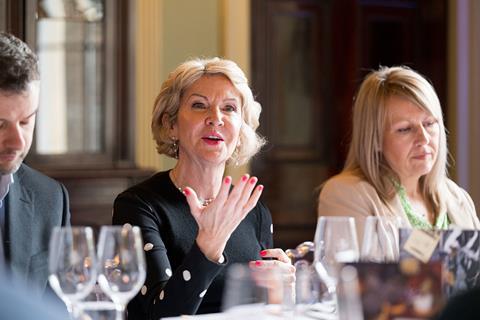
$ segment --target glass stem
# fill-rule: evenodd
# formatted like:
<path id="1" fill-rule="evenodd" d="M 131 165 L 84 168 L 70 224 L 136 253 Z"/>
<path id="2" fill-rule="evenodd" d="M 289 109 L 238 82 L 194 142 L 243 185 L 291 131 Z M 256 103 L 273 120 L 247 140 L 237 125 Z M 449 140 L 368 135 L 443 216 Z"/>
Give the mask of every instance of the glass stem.
<path id="1" fill-rule="evenodd" d="M 69 316 L 70 320 L 75 320 L 77 318 L 76 309 L 73 304 L 69 301 L 65 299 L 64 302 L 66 306 Z"/>
<path id="2" fill-rule="evenodd" d="M 115 319 L 118 320 L 125 320 L 125 309 L 126 309 L 124 304 L 119 303 L 115 303 L 116 315 Z"/>

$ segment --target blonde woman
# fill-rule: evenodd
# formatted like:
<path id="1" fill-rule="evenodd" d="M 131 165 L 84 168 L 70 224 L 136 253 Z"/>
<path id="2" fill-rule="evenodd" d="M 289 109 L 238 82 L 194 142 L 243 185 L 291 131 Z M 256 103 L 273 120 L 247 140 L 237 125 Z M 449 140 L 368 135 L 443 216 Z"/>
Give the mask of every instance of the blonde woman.
<path id="1" fill-rule="evenodd" d="M 152 122 L 152 132 L 157 145 L 157 152 L 179 159 L 173 169 L 160 173 L 120 194 L 114 202 L 113 224 L 129 224 L 141 226 L 147 261 L 147 279 L 141 291 L 128 307 L 128 319 L 150 319 L 187 314 L 216 312 L 220 310 L 226 266 L 238 262 L 250 263 L 253 268 L 280 268 L 293 280 L 295 269 L 282 249 L 272 249 L 272 223 L 269 211 L 259 200 L 264 186 L 257 184 L 258 178 L 246 174 L 233 186 L 231 177 L 224 175 L 226 163 L 242 164 L 249 160 L 265 142 L 255 131 L 258 126 L 261 107 L 254 99 L 246 78 L 241 69 L 232 61 L 216 58 L 190 60 L 177 67 L 163 84 L 155 103 Z"/>
<path id="2" fill-rule="evenodd" d="M 318 214 L 322 216 L 354 216 L 359 226 L 363 218 L 370 216 L 398 216 L 408 225 L 415 228 L 429 229 L 434 228 L 445 229 L 452 225 L 470 229 L 478 229 L 480 225 L 473 202 L 468 193 L 447 177 L 447 149 L 446 134 L 439 100 L 431 84 L 422 76 L 408 67 L 383 67 L 368 74 L 361 85 L 355 100 L 353 112 L 353 133 L 345 168 L 340 174 L 327 181 L 323 187 L 319 197 Z"/>

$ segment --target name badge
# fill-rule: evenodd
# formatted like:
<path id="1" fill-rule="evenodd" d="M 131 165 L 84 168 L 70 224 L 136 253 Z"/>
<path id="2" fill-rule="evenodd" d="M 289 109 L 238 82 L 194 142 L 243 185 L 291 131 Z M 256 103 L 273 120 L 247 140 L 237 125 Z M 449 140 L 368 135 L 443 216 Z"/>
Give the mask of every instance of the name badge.
<path id="1" fill-rule="evenodd" d="M 430 259 L 437 245 L 440 240 L 441 234 L 439 231 L 416 229 L 414 229 L 405 243 L 404 248 L 407 252 L 424 263 L 427 263 Z"/>

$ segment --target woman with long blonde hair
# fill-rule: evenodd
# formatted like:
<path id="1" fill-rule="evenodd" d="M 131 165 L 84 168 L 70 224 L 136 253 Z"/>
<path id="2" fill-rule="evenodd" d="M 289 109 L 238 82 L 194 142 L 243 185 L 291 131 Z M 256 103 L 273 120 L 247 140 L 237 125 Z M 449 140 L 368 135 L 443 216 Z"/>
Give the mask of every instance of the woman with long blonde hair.
<path id="1" fill-rule="evenodd" d="M 427 229 L 445 229 L 452 225 L 470 229 L 478 229 L 480 225 L 473 202 L 468 193 L 447 177 L 447 148 L 446 135 L 440 103 L 433 87 L 422 75 L 407 67 L 383 67 L 367 75 L 360 87 L 354 103 L 353 114 L 353 133 L 345 167 L 341 173 L 327 181 L 323 187 L 319 197 L 318 212 L 319 216 L 353 216 L 358 221 L 369 216 L 400 217 L 409 227 Z"/>

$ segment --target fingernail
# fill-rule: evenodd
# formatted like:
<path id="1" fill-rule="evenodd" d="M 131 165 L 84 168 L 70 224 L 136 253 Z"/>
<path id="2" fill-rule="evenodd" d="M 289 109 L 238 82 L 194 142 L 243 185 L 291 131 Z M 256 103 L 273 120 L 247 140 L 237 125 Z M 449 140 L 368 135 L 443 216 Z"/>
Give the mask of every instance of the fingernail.
<path id="1" fill-rule="evenodd" d="M 254 177 L 250 179 L 250 184 L 254 184 L 259 180 L 255 177 Z"/>
<path id="2" fill-rule="evenodd" d="M 244 183 L 248 178 L 248 176 L 247 175 L 243 175 L 245 176 L 241 176 L 243 177 L 241 178 Z"/>
<path id="3" fill-rule="evenodd" d="M 224 180 L 225 184 L 229 184 L 231 182 L 231 178 L 232 177 L 228 176 L 227 177 L 226 176 Z"/>
<path id="4" fill-rule="evenodd" d="M 262 185 L 260 185 L 256 188 L 258 188 L 258 191 L 262 191 L 264 188 L 264 186 Z"/>
<path id="5" fill-rule="evenodd" d="M 261 252 L 260 250 L 260 254 L 262 257 L 267 255 L 267 251 L 266 250 L 262 250 Z"/>
<path id="6" fill-rule="evenodd" d="M 184 189 L 183 192 L 185 196 L 186 194 L 186 196 L 190 195 L 190 191 L 188 189 Z"/>
<path id="7" fill-rule="evenodd" d="M 255 264 L 257 266 L 261 266 L 262 264 L 262 262 L 260 261 L 256 261 Z"/>

